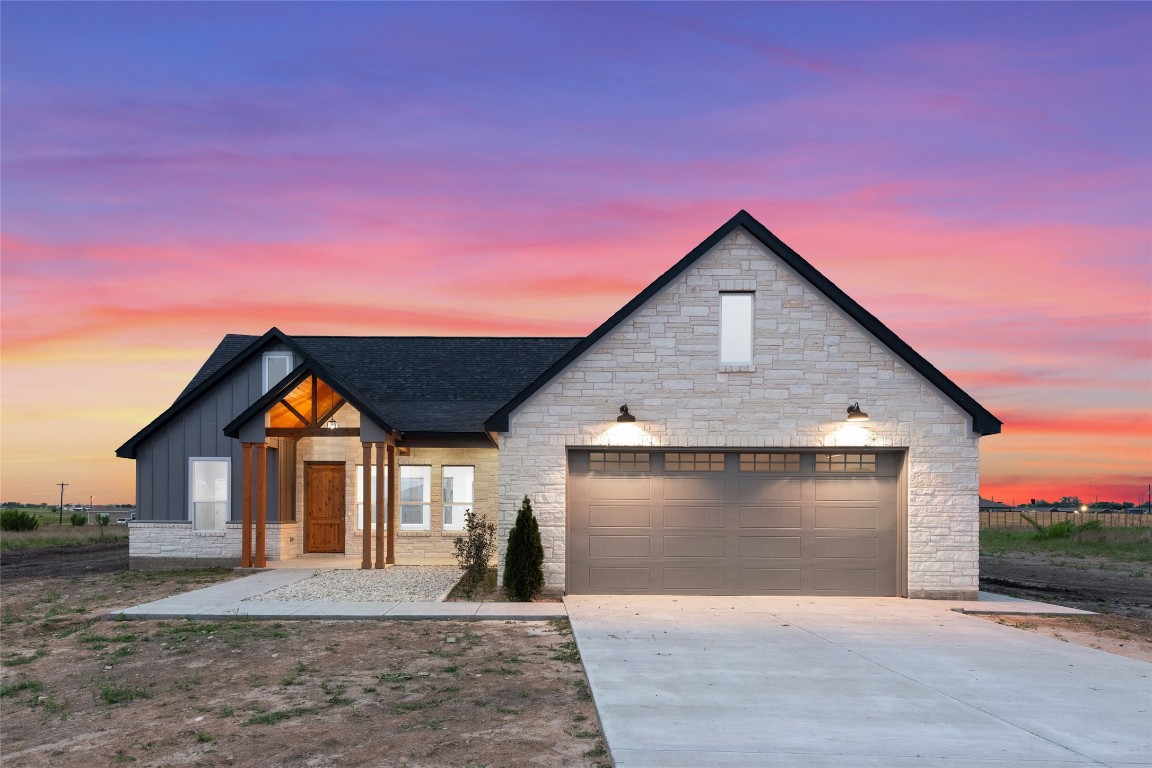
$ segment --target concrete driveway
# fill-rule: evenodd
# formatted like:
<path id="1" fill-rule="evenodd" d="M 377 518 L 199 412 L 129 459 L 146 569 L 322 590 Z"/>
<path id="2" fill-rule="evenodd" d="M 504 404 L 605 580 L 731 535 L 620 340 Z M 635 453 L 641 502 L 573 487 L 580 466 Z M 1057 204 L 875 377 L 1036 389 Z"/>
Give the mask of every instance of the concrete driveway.
<path id="1" fill-rule="evenodd" d="M 1066 643 L 955 612 L 951 603 L 883 598 L 755 598 L 573 596 L 565 599 L 609 747 L 619 768 L 705 768 L 709 766 L 837 768 L 1057 768 L 1065 766 L 1152 766 L 1152 665 Z"/>

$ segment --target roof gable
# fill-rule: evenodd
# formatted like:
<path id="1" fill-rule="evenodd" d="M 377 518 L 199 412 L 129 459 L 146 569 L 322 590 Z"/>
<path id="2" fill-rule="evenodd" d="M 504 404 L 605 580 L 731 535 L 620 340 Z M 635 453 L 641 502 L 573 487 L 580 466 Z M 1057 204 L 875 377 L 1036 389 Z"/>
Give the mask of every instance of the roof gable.
<path id="1" fill-rule="evenodd" d="M 980 434 L 995 434 L 1000 432 L 1001 422 L 888 328 L 749 214 L 741 210 L 569 351 L 490 417 L 485 424 L 488 430 L 500 432 L 507 431 L 511 414 L 530 397 L 545 386 L 599 341 L 663 289 L 682 275 L 706 254 L 739 227 L 744 229 L 815 289 L 822 294 L 971 417 L 974 431 Z"/>

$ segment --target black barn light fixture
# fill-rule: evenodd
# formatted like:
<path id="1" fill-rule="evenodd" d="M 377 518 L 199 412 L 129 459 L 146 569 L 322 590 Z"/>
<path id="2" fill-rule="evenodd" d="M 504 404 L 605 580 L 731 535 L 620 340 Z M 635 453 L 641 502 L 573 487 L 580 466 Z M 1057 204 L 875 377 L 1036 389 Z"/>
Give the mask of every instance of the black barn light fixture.
<path id="1" fill-rule="evenodd" d="M 331 419 L 325 424 L 325 428 L 330 430 L 334 430 L 338 428 L 338 423 L 335 419 Z"/>
<path id="2" fill-rule="evenodd" d="M 862 411 L 858 402 L 856 402 L 847 407 L 847 421 L 869 421 L 869 416 L 867 413 Z"/>
<path id="3" fill-rule="evenodd" d="M 622 423 L 632 423 L 636 422 L 636 417 L 630 414 L 627 404 L 623 404 L 619 410 L 620 414 L 617 419 L 617 422 Z"/>

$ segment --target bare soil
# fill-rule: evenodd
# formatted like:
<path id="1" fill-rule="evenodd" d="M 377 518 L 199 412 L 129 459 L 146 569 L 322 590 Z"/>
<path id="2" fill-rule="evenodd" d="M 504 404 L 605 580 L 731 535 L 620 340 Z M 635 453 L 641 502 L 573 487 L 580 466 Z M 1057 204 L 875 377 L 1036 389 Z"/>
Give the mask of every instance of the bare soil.
<path id="1" fill-rule="evenodd" d="M 0 761 L 6 766 L 108 766 L 135 763 L 151 766 L 454 766 L 610 766 L 579 656 L 566 622 L 358 621 L 109 621 L 99 618 L 110 611 L 235 577 L 227 570 L 146 573 L 123 571 L 110 550 L 63 552 L 1 560 L 0 637 L 0 710 L 5 724 L 0 739 Z"/>
<path id="2" fill-rule="evenodd" d="M 1008 553 L 997 555 L 981 555 L 981 590 L 1097 612 L 1097 616 L 1042 617 L 1019 615 L 979 616 L 985 619 L 1077 644 L 1152 663 L 1152 578 L 1147 564 L 1122 562 L 1100 558 L 1071 558 L 1063 555 L 1038 553 Z"/>

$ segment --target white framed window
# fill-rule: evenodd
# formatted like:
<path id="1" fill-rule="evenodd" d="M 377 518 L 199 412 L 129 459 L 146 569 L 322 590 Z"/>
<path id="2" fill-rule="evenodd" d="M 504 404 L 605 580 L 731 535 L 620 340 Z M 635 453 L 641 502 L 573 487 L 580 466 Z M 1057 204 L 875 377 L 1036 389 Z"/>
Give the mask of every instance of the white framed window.
<path id="1" fill-rule="evenodd" d="M 355 527 L 357 531 L 363 531 L 363 508 L 364 504 L 363 491 L 363 464 L 356 464 L 356 520 Z M 377 465 L 372 465 L 371 470 L 371 489 L 373 509 L 373 521 L 377 519 L 376 511 L 377 489 Z M 389 489 L 387 484 L 388 468 L 384 467 L 384 477 L 385 503 L 387 503 L 387 494 Z M 385 514 L 384 518 L 384 527 L 388 526 Z"/>
<path id="2" fill-rule="evenodd" d="M 431 466 L 405 465 L 400 467 L 399 517 L 401 530 L 429 530 L 431 502 L 430 497 L 431 475 Z"/>
<path id="3" fill-rule="evenodd" d="M 753 361 L 753 293 L 748 292 L 740 293 L 720 293 L 720 364 L 725 365 L 751 365 Z"/>
<path id="4" fill-rule="evenodd" d="M 270 389 L 286 377 L 293 367 L 293 355 L 289 352 L 266 352 L 263 356 L 262 391 L 266 393 Z"/>
<path id="5" fill-rule="evenodd" d="M 194 457 L 189 459 L 189 517 L 195 529 L 202 530 L 223 530 L 230 515 L 230 478 L 231 460 L 227 457 Z"/>
<path id="6" fill-rule="evenodd" d="M 449 531 L 460 531 L 464 529 L 466 513 L 472 510 L 474 502 L 474 466 L 443 466 L 443 529 Z"/>

